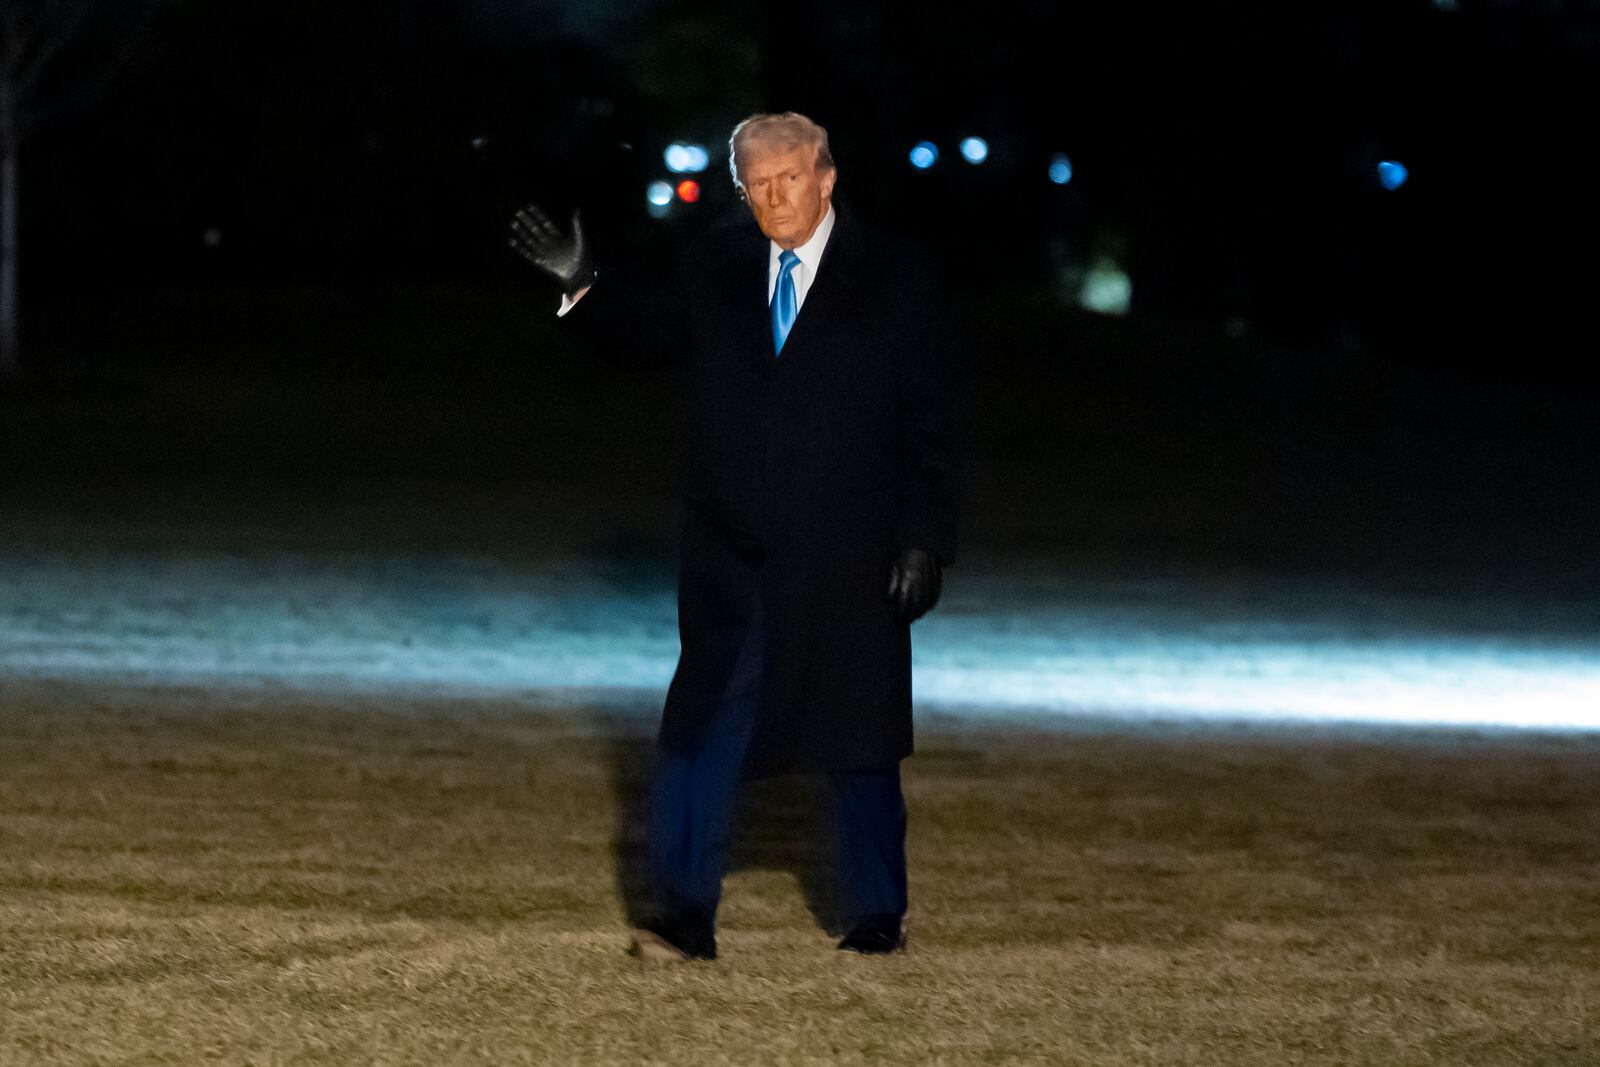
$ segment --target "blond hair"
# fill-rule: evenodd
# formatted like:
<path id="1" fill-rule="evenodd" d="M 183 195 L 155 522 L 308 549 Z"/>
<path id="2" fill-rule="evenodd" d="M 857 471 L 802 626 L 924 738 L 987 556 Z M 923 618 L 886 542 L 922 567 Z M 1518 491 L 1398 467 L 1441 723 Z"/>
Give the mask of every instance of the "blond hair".
<path id="1" fill-rule="evenodd" d="M 735 186 L 743 194 L 741 170 L 749 145 L 755 141 L 785 152 L 804 144 L 816 149 L 815 162 L 817 170 L 834 169 L 826 130 L 806 116 L 791 111 L 782 113 L 758 113 L 743 120 L 735 126 L 729 139 L 729 164 Z"/>

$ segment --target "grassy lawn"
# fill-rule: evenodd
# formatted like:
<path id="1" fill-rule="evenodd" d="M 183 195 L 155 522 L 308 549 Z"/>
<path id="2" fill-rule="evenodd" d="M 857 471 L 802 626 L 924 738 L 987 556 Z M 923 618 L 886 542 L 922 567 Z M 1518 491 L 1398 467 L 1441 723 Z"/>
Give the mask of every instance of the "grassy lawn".
<path id="1" fill-rule="evenodd" d="M 1068 730 L 926 722 L 918 755 L 907 763 L 913 905 L 910 952 L 889 960 L 847 956 L 832 949 L 814 782 L 782 779 L 753 787 L 721 921 L 722 960 L 673 968 L 645 968 L 624 954 L 650 722 L 530 704 L 367 698 L 320 702 L 277 692 L 228 694 L 4 681 L 0 691 L 0 1063 L 780 1063 L 1383 1064 L 1595 1064 L 1600 1058 L 1600 737 L 1167 729 L 1085 723 Z"/>
<path id="2" fill-rule="evenodd" d="M 905 773 L 911 811 L 911 951 L 890 960 L 834 952 L 817 782 L 780 779 L 751 789 L 714 963 L 648 970 L 625 955 L 652 719 L 522 699 L 366 698 L 44 682 L 0 674 L 0 1063 L 882 1063 L 1548 1065 L 1600 1063 L 1600 736 L 1353 731 L 926 722 Z M 677 446 L 668 375 L 616 371 L 580 353 L 555 327 L 549 300 L 511 284 L 362 291 L 135 293 L 93 317 L 74 304 L 40 326 L 39 379 L 0 397 L 0 549 L 50 622 L 66 653 L 91 636 L 72 620 L 91 608 L 29 560 L 85 553 L 126 579 L 125 558 L 403 558 L 455 553 L 505 564 L 546 556 L 598 561 L 618 590 L 670 557 Z M 1006 547 L 1071 562 L 1074 574 L 1182 571 L 1248 591 L 1255 574 L 1322 575 L 1438 599 L 1428 617 L 1454 633 L 1481 616 L 1514 635 L 1564 620 L 1591 634 L 1600 509 L 1586 479 L 1593 397 L 1324 350 L 1051 313 L 983 298 L 968 310 L 977 366 L 965 533 L 972 560 Z M 183 592 L 164 588 L 134 637 L 160 637 Z M 139 615 L 123 589 L 97 601 Z M 1526 609 L 1464 613 L 1478 602 Z"/>

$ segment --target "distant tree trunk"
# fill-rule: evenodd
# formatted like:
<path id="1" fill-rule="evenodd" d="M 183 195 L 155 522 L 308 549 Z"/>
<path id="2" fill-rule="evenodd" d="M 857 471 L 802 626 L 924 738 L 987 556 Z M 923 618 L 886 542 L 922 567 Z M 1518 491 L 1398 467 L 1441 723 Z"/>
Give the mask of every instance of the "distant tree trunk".
<path id="1" fill-rule="evenodd" d="M 18 277 L 19 257 L 19 155 L 29 133 L 41 125 L 85 106 L 99 96 L 137 44 L 158 0 L 0 0 L 0 384 L 20 373 Z M 45 78 L 45 73 L 67 48 L 81 47 L 86 39 L 91 41 L 90 62 L 81 64 L 76 78 Z"/>
<path id="2" fill-rule="evenodd" d="M 9 79 L 0 78 L 0 383 L 15 378 L 20 371 L 18 280 L 18 161 L 19 137 L 15 91 Z"/>

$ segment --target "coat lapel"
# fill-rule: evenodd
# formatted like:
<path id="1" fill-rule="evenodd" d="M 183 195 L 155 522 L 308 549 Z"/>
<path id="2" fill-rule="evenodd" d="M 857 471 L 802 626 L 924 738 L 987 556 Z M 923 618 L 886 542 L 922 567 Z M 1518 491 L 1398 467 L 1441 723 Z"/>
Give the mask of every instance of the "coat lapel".
<path id="1" fill-rule="evenodd" d="M 817 272 L 784 345 L 781 360 L 788 361 L 804 356 L 828 331 L 851 292 L 858 249 L 859 236 L 849 215 L 835 205 L 836 218 Z M 774 349 L 771 339 L 770 312 L 766 312 L 769 323 L 767 353 L 772 356 Z M 763 300 L 765 296 L 765 278 L 763 278 Z"/>
<path id="2" fill-rule="evenodd" d="M 786 340 L 781 359 L 789 363 L 815 345 L 818 337 L 825 337 L 829 323 L 848 299 L 858 256 L 860 239 L 852 218 L 835 204 L 835 222 L 815 278 Z M 740 306 L 749 308 L 748 328 L 759 338 L 750 347 L 758 361 L 769 366 L 778 358 L 772 336 L 771 313 L 767 295 L 770 242 L 753 224 L 750 229 L 754 237 L 738 272 L 747 280 L 740 281 L 740 289 L 752 295 L 739 299 Z"/>

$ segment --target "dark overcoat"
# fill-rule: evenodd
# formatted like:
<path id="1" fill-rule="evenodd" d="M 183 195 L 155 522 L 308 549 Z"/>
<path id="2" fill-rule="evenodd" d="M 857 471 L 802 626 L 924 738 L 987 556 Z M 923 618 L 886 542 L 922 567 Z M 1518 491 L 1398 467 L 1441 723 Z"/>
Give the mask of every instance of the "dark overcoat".
<path id="1" fill-rule="evenodd" d="M 745 773 L 864 768 L 894 762 L 912 751 L 910 630 L 886 599 L 891 561 L 906 546 L 929 550 L 946 566 L 956 560 L 958 487 L 965 418 L 965 373 L 927 260 L 902 240 L 868 229 L 837 204 L 836 219 L 815 278 L 779 357 L 775 355 L 767 301 L 769 242 L 754 223 L 712 230 L 693 245 L 668 284 L 650 291 L 610 280 L 603 263 L 596 284 L 563 321 L 629 357 L 683 363 L 688 404 L 678 601 L 681 656 L 666 698 L 659 742 L 670 749 L 691 746 L 729 677 L 755 596 L 762 596 L 769 657 L 762 708 Z"/>

